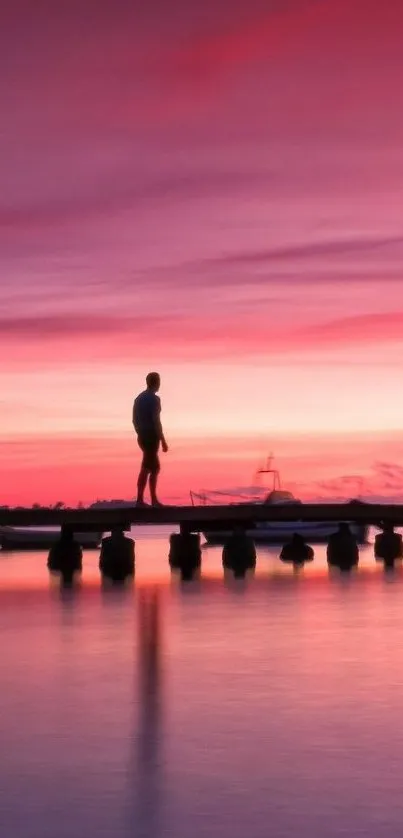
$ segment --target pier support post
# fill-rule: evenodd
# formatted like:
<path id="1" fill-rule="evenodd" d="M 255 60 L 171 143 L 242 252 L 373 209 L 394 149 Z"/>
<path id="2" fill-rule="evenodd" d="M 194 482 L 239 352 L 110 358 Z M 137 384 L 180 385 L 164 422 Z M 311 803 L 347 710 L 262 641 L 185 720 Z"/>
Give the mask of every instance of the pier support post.
<path id="1" fill-rule="evenodd" d="M 327 547 L 327 559 L 329 567 L 336 567 L 344 572 L 348 572 L 358 565 L 359 559 L 359 552 L 357 543 L 355 538 L 351 532 L 348 524 L 341 521 L 337 531 L 330 536 Z"/>
<path id="2" fill-rule="evenodd" d="M 113 528 L 111 536 L 105 537 L 102 541 L 99 566 L 102 576 L 114 582 L 119 583 L 123 582 L 129 577 L 133 577 L 135 570 L 135 544 L 133 539 L 125 535 L 123 528 Z"/>
<path id="3" fill-rule="evenodd" d="M 383 561 L 385 570 L 393 570 L 395 565 L 395 561 L 403 558 L 403 544 L 402 535 L 394 531 L 394 524 L 386 522 L 379 525 L 383 531 L 375 536 L 374 552 L 375 559 Z"/>
<path id="4" fill-rule="evenodd" d="M 297 567 L 302 567 L 307 562 L 313 561 L 314 557 L 314 551 L 312 547 L 306 543 L 302 536 L 297 533 L 294 533 L 291 539 L 284 544 L 280 553 L 280 560 L 286 563 L 290 563 Z"/>
<path id="5" fill-rule="evenodd" d="M 184 578 L 192 578 L 193 574 L 201 566 L 201 558 L 200 535 L 188 532 L 181 528 L 181 532 L 170 535 L 170 542 L 169 561 L 171 568 L 180 570 Z"/>
<path id="6" fill-rule="evenodd" d="M 255 544 L 252 538 L 246 534 L 242 528 L 237 528 L 227 540 L 223 549 L 222 558 L 223 568 L 232 570 L 235 576 L 241 577 L 244 576 L 247 570 L 255 569 L 256 563 L 256 549 Z"/>
<path id="7" fill-rule="evenodd" d="M 71 582 L 75 573 L 82 570 L 82 548 L 74 538 L 74 533 L 71 527 L 66 526 L 62 526 L 60 537 L 52 546 L 48 555 L 47 565 L 50 571 L 60 572 L 66 582 Z"/>

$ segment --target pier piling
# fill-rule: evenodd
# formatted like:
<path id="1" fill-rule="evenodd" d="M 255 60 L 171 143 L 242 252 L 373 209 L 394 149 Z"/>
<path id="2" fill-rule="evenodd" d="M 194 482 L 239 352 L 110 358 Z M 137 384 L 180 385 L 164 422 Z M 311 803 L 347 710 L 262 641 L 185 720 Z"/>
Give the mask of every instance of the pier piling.
<path id="1" fill-rule="evenodd" d="M 192 576 L 194 572 L 201 565 L 201 558 L 200 535 L 186 532 L 175 533 L 170 536 L 170 540 L 169 561 L 171 568 L 179 569 L 186 576 Z"/>

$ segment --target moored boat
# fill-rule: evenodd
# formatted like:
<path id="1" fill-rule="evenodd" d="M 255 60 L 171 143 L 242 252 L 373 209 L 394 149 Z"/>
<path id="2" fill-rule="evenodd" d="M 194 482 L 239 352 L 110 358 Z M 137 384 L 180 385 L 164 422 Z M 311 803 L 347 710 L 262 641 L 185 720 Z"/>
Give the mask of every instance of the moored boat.
<path id="1" fill-rule="evenodd" d="M 285 522 L 275 521 L 257 522 L 253 529 L 247 530 L 247 534 L 257 543 L 278 544 L 289 540 L 294 533 L 301 535 L 307 542 L 316 543 L 326 543 L 331 535 L 337 530 L 338 522 L 303 522 L 296 519 L 295 521 Z M 302 506 L 302 501 L 294 496 L 292 492 L 282 489 L 279 472 L 271 466 L 272 458 L 270 457 L 265 468 L 259 470 L 258 474 L 268 474 L 272 476 L 273 484 L 272 489 L 265 496 L 255 499 L 232 501 L 229 505 L 242 506 L 247 504 L 268 505 L 272 506 L 288 504 Z M 368 530 L 367 525 L 351 522 L 347 522 L 350 526 L 350 531 L 360 545 L 367 542 Z M 221 544 L 227 540 L 232 533 L 228 531 L 206 531 L 203 534 L 208 544 Z M 217 494 L 207 492 L 199 493 L 191 492 L 192 505 L 197 503 L 201 505 L 216 502 Z M 218 493 L 222 502 L 224 494 L 228 497 L 230 493 Z"/>
<path id="2" fill-rule="evenodd" d="M 48 549 L 57 542 L 60 537 L 60 530 L 56 529 L 34 528 L 4 526 L 0 528 L 0 545 L 2 550 L 31 550 Z M 74 535 L 75 539 L 83 548 L 90 549 L 95 549 L 99 547 L 102 536 L 101 532 L 79 532 Z"/>

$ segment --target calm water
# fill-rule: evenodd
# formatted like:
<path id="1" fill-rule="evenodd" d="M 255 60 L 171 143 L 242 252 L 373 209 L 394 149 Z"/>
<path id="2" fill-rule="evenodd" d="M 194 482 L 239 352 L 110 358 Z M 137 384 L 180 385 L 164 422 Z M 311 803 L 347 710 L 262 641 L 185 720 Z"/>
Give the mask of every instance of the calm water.
<path id="1" fill-rule="evenodd" d="M 62 592 L 46 572 L 44 553 L 0 556 L 1 689 L 0 694 L 0 835 L 9 838 L 63 838 L 147 836 L 254 838 L 276 836 L 401 836 L 403 825 L 403 575 L 401 569 L 388 576 L 373 560 L 371 546 L 362 552 L 361 567 L 349 578 L 329 576 L 321 547 L 314 564 L 296 574 L 276 560 L 275 551 L 260 551 L 256 576 L 243 582 L 223 578 L 219 548 L 205 551 L 201 581 L 183 584 L 170 575 L 167 559 L 167 534 L 143 533 L 137 542 L 137 574 L 134 586 L 126 590 L 101 590 L 96 553 L 86 552 L 82 583 L 76 590 Z"/>

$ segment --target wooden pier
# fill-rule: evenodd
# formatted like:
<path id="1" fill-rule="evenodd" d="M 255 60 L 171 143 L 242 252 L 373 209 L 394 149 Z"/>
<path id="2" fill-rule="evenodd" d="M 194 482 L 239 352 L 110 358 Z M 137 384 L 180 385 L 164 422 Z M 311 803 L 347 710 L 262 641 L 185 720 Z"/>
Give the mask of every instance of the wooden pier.
<path id="1" fill-rule="evenodd" d="M 68 527 L 77 532 L 106 532 L 115 527 L 121 527 L 128 530 L 132 526 L 150 525 L 155 526 L 167 525 L 178 526 L 183 533 L 219 530 L 234 530 L 238 525 L 252 530 L 255 524 L 263 522 L 346 522 L 375 525 L 386 522 L 392 523 L 396 526 L 403 526 L 403 504 L 370 504 L 358 502 L 338 504 L 318 503 L 312 504 L 282 504 L 276 505 L 262 504 L 195 506 L 182 506 L 106 508 L 66 508 L 62 509 L 46 508 L 0 508 L 0 526 L 29 527 Z"/>

